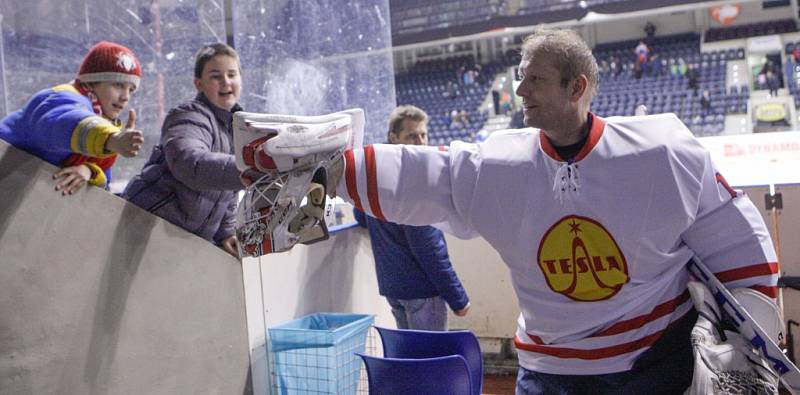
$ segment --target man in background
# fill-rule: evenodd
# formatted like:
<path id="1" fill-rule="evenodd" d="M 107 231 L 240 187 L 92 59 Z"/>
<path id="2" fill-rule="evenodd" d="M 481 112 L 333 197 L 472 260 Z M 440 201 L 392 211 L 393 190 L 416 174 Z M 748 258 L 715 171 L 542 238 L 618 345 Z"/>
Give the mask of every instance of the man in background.
<path id="1" fill-rule="evenodd" d="M 432 226 L 417 226 L 401 225 L 367 216 L 356 208 L 354 213 L 359 224 L 369 230 L 374 257 L 380 294 L 386 298 L 391 307 L 398 329 L 447 330 L 447 307 L 451 308 L 458 317 L 466 315 L 470 305 L 468 297 L 450 262 L 443 233 Z M 388 138 L 389 144 L 427 145 L 427 113 L 414 106 L 399 106 L 390 115 Z"/>

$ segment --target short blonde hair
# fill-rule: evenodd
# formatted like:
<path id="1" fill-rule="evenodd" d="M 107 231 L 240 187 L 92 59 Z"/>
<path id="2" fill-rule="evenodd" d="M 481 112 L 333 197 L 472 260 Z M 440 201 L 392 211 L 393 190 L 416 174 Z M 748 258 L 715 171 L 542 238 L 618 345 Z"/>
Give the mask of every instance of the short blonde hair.
<path id="1" fill-rule="evenodd" d="M 403 120 L 408 119 L 413 121 L 426 123 L 428 120 L 428 115 L 421 109 L 412 105 L 400 105 L 391 112 L 389 119 L 389 132 L 396 135 L 400 133 Z"/>
<path id="2" fill-rule="evenodd" d="M 529 59 L 533 56 L 534 52 L 541 51 L 552 56 L 555 62 L 554 66 L 561 72 L 562 86 L 566 87 L 567 83 L 581 75 L 587 76 L 590 98 L 595 96 L 597 92 L 599 77 L 597 62 L 593 55 L 591 50 L 578 33 L 569 29 L 560 29 L 540 27 L 524 39 L 521 49 L 522 59 Z"/>

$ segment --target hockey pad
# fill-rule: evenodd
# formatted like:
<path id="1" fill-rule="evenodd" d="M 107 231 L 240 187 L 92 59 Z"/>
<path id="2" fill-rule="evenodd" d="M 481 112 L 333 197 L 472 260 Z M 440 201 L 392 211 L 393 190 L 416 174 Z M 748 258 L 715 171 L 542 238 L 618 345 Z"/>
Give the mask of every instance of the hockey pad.
<path id="1" fill-rule="evenodd" d="M 362 146 L 365 119 L 363 109 L 351 109 L 335 113 L 317 116 L 296 116 L 239 112 L 234 114 L 233 124 L 235 153 L 239 170 L 253 169 L 263 172 L 276 171 L 280 172 L 317 167 L 320 163 L 333 160 L 340 156 L 344 150 Z"/>
<path id="2" fill-rule="evenodd" d="M 247 188 L 236 215 L 236 234 L 240 250 L 240 256 L 248 256 L 255 257 L 275 252 L 282 252 L 290 249 L 297 243 L 310 244 L 327 239 L 329 235 L 327 225 L 333 221 L 334 213 L 334 200 L 326 196 L 324 169 L 318 169 L 314 175 L 307 171 L 290 174 L 270 173 L 243 173 L 243 178 L 247 175 L 261 174 L 261 178 L 255 180 Z"/>
<path id="3" fill-rule="evenodd" d="M 699 318 L 692 331 L 691 336 L 694 355 L 694 370 L 692 384 L 685 394 L 692 395 L 719 394 L 778 394 L 778 377 L 769 367 L 767 362 L 742 335 L 734 330 L 734 326 L 729 322 L 725 312 L 720 309 L 711 292 L 703 283 L 692 281 L 687 285 Z"/>
<path id="4" fill-rule="evenodd" d="M 292 116 L 238 112 L 234 114 L 234 144 L 238 167 L 242 170 L 241 178 L 246 188 L 244 197 L 238 209 L 236 227 L 242 256 L 256 256 L 288 250 L 297 243 L 311 244 L 328 238 L 327 223 L 333 222 L 334 202 L 325 195 L 333 196 L 344 167 L 343 154 L 345 150 L 363 144 L 364 113 L 360 108 L 320 116 Z"/>

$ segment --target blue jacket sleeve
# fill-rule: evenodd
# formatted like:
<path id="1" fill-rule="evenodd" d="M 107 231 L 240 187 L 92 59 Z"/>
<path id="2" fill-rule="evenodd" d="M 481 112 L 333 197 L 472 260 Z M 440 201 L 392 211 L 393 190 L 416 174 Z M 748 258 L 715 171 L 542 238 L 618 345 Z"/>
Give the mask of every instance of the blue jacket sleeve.
<path id="1" fill-rule="evenodd" d="M 443 233 L 439 230 L 430 226 L 405 226 L 404 231 L 413 255 L 443 298 L 454 312 L 460 310 L 468 305 L 469 299 L 450 261 Z"/>
<path id="2" fill-rule="evenodd" d="M 54 151 L 71 151 L 94 157 L 107 157 L 114 153 L 105 151 L 105 143 L 109 136 L 121 130 L 109 121 L 93 113 L 87 99 L 59 85 L 49 93 L 41 93 L 26 107 L 24 116 L 28 119 L 32 128 L 31 138 L 34 146 L 41 147 Z"/>

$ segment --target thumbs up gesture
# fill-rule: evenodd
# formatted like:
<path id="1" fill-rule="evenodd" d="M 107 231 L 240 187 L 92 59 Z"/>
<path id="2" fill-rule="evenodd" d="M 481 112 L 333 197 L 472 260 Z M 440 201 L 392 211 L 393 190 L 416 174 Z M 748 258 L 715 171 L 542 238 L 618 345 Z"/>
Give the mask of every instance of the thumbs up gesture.
<path id="1" fill-rule="evenodd" d="M 143 132 L 135 128 L 136 114 L 135 110 L 131 109 L 127 121 L 125 128 L 121 132 L 111 135 L 106 142 L 106 149 L 109 151 L 115 152 L 129 158 L 137 155 L 144 142 Z"/>

